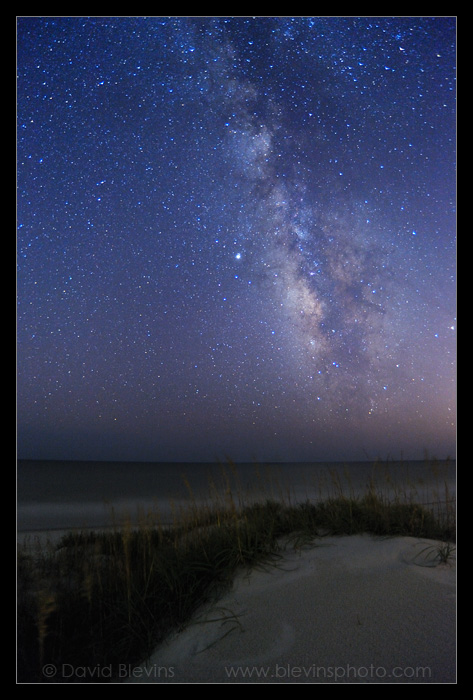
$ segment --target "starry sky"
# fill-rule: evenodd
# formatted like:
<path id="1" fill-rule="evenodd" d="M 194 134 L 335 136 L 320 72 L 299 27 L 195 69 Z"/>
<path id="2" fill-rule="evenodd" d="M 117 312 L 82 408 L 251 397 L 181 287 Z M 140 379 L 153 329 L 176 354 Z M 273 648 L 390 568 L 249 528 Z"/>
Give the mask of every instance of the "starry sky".
<path id="1" fill-rule="evenodd" d="M 456 18 L 444 17 L 117 17 L 18 17 L 17 22 L 17 440 L 19 458 L 160 461 L 264 460 L 269 461 L 353 460 L 394 457 L 421 458 L 426 450 L 441 458 L 456 455 L 456 115 L 455 98 Z"/>

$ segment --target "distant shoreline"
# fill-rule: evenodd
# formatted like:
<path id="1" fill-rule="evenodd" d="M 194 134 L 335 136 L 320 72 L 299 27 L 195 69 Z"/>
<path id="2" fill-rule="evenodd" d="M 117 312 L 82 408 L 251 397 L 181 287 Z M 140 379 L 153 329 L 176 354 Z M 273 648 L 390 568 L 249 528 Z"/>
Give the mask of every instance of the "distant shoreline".
<path id="1" fill-rule="evenodd" d="M 132 464 L 153 465 L 198 465 L 227 466 L 231 464 L 249 466 L 284 465 L 304 465 L 325 466 L 361 464 L 365 465 L 386 464 L 386 465 L 416 463 L 421 464 L 427 461 L 434 461 L 438 463 L 456 463 L 456 457 L 439 458 L 434 456 L 426 459 L 386 458 L 339 460 L 305 460 L 301 461 L 285 460 L 257 460 L 245 461 L 221 460 L 217 459 L 212 461 L 174 460 L 99 460 L 91 459 L 87 460 L 81 459 L 45 459 L 17 458 L 17 464 L 86 464 L 107 464 L 128 465 Z"/>

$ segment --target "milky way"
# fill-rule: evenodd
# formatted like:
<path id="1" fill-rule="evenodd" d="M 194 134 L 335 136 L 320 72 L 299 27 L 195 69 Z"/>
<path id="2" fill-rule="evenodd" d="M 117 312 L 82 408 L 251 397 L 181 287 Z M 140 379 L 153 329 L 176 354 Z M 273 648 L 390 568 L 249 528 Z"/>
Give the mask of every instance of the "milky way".
<path id="1" fill-rule="evenodd" d="M 157 17 L 33 17 L 18 19 L 18 437 L 19 456 L 62 459 L 213 460 L 227 455 L 236 460 L 360 459 L 391 455 L 419 457 L 426 448 L 442 458 L 455 451 L 455 79 L 456 23 L 454 18 L 252 17 L 163 18 Z"/>

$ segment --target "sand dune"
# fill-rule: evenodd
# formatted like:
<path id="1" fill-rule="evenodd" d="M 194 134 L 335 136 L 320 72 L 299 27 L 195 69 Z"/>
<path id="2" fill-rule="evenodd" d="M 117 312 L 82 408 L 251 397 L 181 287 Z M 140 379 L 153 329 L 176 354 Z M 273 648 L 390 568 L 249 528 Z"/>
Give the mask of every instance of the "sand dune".
<path id="1" fill-rule="evenodd" d="M 274 566 L 239 575 L 231 591 L 193 620 L 187 627 L 156 650 L 147 664 L 134 669 L 128 683 L 456 683 L 456 577 L 455 554 L 445 563 L 438 563 L 436 542 L 405 537 L 383 539 L 362 535 L 322 538 L 315 547 L 301 551 L 288 550 Z"/>

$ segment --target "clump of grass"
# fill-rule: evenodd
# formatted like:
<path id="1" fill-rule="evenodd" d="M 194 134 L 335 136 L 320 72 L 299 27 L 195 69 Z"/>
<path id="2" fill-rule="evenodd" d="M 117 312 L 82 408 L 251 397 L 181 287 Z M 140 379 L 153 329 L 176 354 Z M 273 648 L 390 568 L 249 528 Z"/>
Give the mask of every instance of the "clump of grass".
<path id="1" fill-rule="evenodd" d="M 321 528 L 325 529 L 333 534 L 354 534 L 366 532 L 378 535 L 400 536 L 433 537 L 437 538 L 444 535 L 444 531 L 433 515 L 422 506 L 415 504 L 387 503 L 377 496 L 369 494 L 361 499 L 338 498 L 329 500 L 314 507 L 313 521 Z"/>
<path id="2" fill-rule="evenodd" d="M 234 497 L 228 489 L 223 498 L 210 505 L 191 502 L 189 508 L 176 512 L 173 526 L 163 527 L 157 515 L 148 514 L 136 528 L 129 525 L 107 532 L 71 532 L 56 545 L 20 550 L 18 560 L 18 681 L 23 682 L 46 682 L 50 680 L 80 682 L 88 679 L 75 677 L 47 679 L 41 671 L 45 664 L 54 664 L 59 670 L 64 663 L 70 668 L 94 668 L 98 665 L 112 669 L 106 678 L 96 677 L 94 681 L 113 679 L 118 665 L 139 663 L 173 631 L 183 626 L 202 605 L 218 597 L 231 585 L 237 570 L 277 558 L 282 546 L 302 546 L 326 534 L 351 534 L 367 532 L 377 535 L 407 535 L 451 542 L 455 531 L 451 511 L 444 517 L 413 502 L 397 497 L 391 502 L 371 486 L 362 497 L 346 496 L 338 486 L 336 495 L 321 502 L 288 503 L 271 499 L 246 505 L 241 496 Z"/>
<path id="3" fill-rule="evenodd" d="M 451 564 L 454 558 L 456 549 L 451 542 L 442 542 L 435 545 L 430 545 L 422 549 L 417 555 L 414 561 L 420 565 L 425 566 L 433 567 L 439 564 Z"/>

